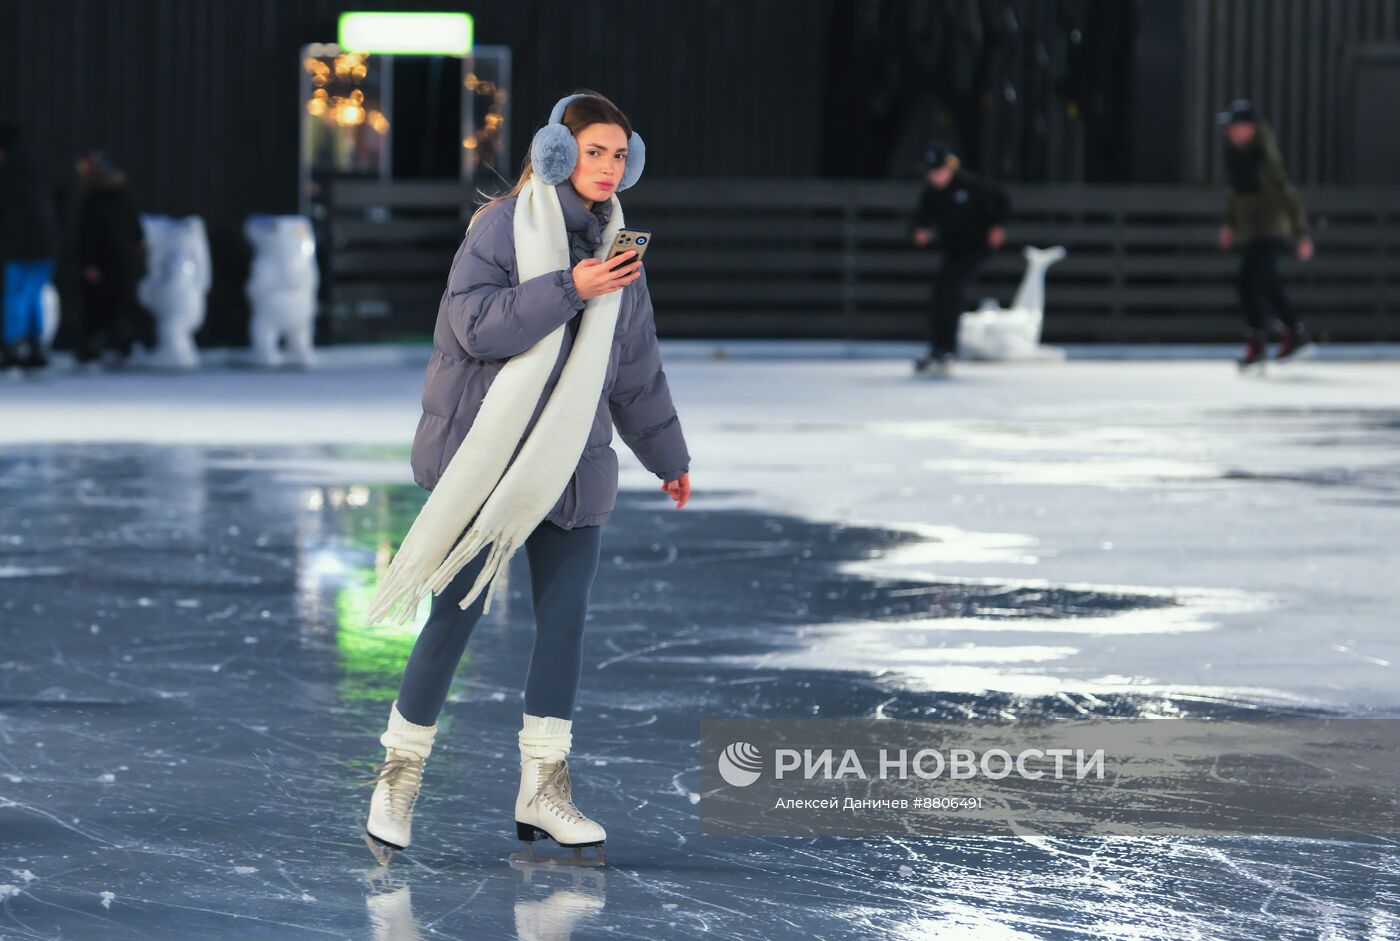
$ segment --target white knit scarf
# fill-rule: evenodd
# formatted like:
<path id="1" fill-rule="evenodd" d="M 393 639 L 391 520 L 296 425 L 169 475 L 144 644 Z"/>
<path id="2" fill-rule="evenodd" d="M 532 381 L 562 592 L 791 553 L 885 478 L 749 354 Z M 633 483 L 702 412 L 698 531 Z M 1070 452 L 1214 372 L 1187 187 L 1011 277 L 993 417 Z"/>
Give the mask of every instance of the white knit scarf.
<path id="1" fill-rule="evenodd" d="M 368 614 L 371 623 L 408 623 L 426 592 L 441 593 L 461 569 L 489 544 L 491 551 L 470 592 L 458 605 L 465 610 L 486 587 L 485 611 L 489 611 L 495 576 L 552 508 L 576 469 L 596 414 L 611 351 L 622 291 L 610 292 L 587 301 L 580 327 L 558 382 L 514 462 L 509 460 L 525 431 L 557 358 L 567 324 L 561 325 L 529 349 L 510 358 L 492 382 L 470 430 L 419 513 L 380 583 Z M 514 215 L 515 256 L 520 283 L 548 272 L 572 268 L 567 230 L 556 190 L 532 176 L 519 194 Z M 624 219 L 616 195 L 596 258 L 603 259 Z"/>

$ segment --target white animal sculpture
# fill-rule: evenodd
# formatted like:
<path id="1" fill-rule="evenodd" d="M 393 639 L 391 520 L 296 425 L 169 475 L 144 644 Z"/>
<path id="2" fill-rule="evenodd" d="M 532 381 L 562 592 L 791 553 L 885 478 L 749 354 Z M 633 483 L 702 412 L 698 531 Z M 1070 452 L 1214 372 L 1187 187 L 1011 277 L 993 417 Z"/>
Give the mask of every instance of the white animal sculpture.
<path id="1" fill-rule="evenodd" d="M 304 216 L 253 215 L 247 220 L 243 232 L 255 251 L 245 291 L 251 307 L 250 336 L 254 363 L 265 366 L 278 366 L 285 361 L 308 367 L 314 364 L 313 336 L 319 275 L 315 254 L 316 246 L 310 221 Z M 279 345 L 285 339 L 285 356 Z"/>
<path id="2" fill-rule="evenodd" d="M 137 298 L 153 315 L 156 327 L 157 348 L 141 361 L 156 367 L 188 369 L 198 366 L 199 358 L 193 337 L 205 321 L 207 294 L 211 285 L 212 273 L 206 229 L 201 216 L 178 218 L 142 214 L 140 220 L 148 250 L 148 273 L 137 286 Z"/>
<path id="3" fill-rule="evenodd" d="M 958 339 L 959 351 L 964 358 L 976 360 L 1064 359 L 1064 349 L 1040 345 L 1044 315 L 1045 281 L 1047 268 L 1066 257 L 1066 251 L 1061 245 L 1045 249 L 1026 247 L 1023 253 L 1028 266 L 1010 308 L 1001 309 L 995 300 L 984 300 L 980 309 L 961 314 Z"/>
<path id="4" fill-rule="evenodd" d="M 61 306 L 59 294 L 51 281 L 43 286 L 41 294 L 41 307 L 43 320 L 41 338 L 41 344 L 44 349 L 51 350 L 61 319 Z"/>

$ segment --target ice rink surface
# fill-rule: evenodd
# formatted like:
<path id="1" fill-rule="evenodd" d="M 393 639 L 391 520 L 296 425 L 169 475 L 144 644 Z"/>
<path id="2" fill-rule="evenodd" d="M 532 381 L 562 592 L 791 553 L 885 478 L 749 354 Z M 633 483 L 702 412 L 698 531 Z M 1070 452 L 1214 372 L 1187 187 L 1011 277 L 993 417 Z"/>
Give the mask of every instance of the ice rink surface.
<path id="1" fill-rule="evenodd" d="M 698 834 L 697 719 L 1036 716 L 1400 715 L 1397 551 L 1400 529 L 1400 363 L 1352 348 L 1246 379 L 1216 350 L 1191 358 L 1136 360 L 1101 347 L 1063 364 L 962 364 L 952 380 L 914 378 L 900 347 L 761 346 L 666 343 L 667 371 L 692 451 L 692 502 L 678 512 L 619 442 L 623 490 L 594 589 L 570 766 L 578 804 L 609 829 L 607 869 L 579 872 L 509 865 L 521 686 L 533 634 L 525 559 L 513 561 L 509 594 L 474 635 L 429 762 L 411 850 L 382 871 L 360 841 L 371 763 L 414 631 L 363 624 L 376 566 L 422 504 L 406 465 L 426 356 L 420 348 L 335 349 L 315 373 L 268 373 L 215 366 L 195 375 L 65 375 L 0 385 L 0 938 L 137 938 L 1387 938 L 1400 937 L 1400 852 L 1384 840 L 1178 839 L 711 838 Z"/>

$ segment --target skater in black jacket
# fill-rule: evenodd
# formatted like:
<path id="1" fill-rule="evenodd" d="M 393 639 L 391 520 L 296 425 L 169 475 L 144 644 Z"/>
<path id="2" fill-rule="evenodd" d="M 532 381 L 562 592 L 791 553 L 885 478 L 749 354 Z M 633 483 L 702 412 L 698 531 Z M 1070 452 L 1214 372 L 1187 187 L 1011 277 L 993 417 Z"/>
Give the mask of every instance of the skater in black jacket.
<path id="1" fill-rule="evenodd" d="M 76 354 L 79 363 L 97 363 L 107 349 L 115 349 L 122 363 L 130 358 L 137 333 L 146 333 L 136 323 L 138 312 L 134 290 L 145 269 L 145 243 L 136 208 L 129 192 L 125 174 L 114 167 L 103 151 L 93 150 L 82 155 L 76 163 L 84 194 L 77 220 L 77 256 L 82 288 L 82 334 Z"/>
<path id="2" fill-rule="evenodd" d="M 935 228 L 944 258 L 933 285 L 928 330 L 931 356 L 915 361 L 919 373 L 945 372 L 956 354 L 959 318 L 966 307 L 966 291 L 982 263 L 1005 243 L 1005 223 L 1010 209 L 1010 200 L 1005 191 L 993 183 L 960 168 L 960 162 L 947 145 L 935 142 L 924 152 L 927 185 L 923 191 L 911 227 L 911 239 L 921 249 L 933 244 Z"/>

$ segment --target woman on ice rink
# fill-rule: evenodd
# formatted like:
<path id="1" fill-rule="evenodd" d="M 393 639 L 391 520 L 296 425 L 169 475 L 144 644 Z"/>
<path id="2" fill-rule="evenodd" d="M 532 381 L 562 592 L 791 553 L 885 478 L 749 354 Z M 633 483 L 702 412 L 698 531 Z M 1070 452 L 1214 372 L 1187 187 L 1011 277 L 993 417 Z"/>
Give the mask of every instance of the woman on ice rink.
<path id="1" fill-rule="evenodd" d="M 567 762 L 589 592 L 598 566 L 602 527 L 615 508 L 618 464 L 611 443 L 613 427 L 680 509 L 689 497 L 688 450 L 664 375 L 645 275 L 634 250 L 605 260 L 624 219 L 615 193 L 636 184 L 644 166 L 644 144 L 620 109 L 598 93 L 585 91 L 561 99 L 532 143 L 529 159 L 512 191 L 477 210 L 453 262 L 439 310 L 412 457 L 415 481 L 432 492 L 382 580 L 370 612 L 371 620 L 409 621 L 425 593 L 434 592 L 430 615 L 416 641 L 380 741 L 387 753 L 376 769 L 365 838 L 382 862 L 410 843 L 412 813 L 450 684 L 472 630 L 490 604 L 492 580 L 522 544 L 530 567 L 536 634 L 524 690 L 523 723 L 518 735 L 521 775 L 514 811 L 517 836 L 527 847 L 543 836 L 573 850 L 571 863 L 602 864 L 605 829 L 574 806 Z M 581 847 L 596 847 L 596 855 L 585 859 Z"/>

